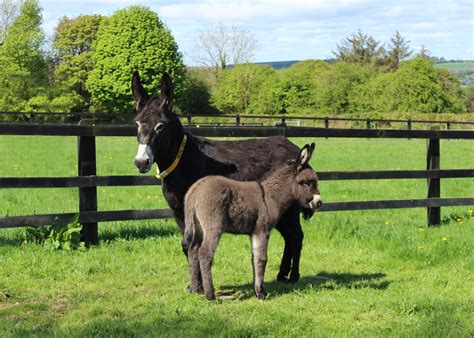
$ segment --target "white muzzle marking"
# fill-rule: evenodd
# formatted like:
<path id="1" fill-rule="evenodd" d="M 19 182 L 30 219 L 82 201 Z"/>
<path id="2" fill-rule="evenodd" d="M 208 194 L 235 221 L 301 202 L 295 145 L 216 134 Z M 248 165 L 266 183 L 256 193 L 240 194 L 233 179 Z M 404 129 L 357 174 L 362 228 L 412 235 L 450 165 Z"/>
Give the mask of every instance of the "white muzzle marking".
<path id="1" fill-rule="evenodd" d="M 309 204 L 309 206 L 313 209 L 318 209 L 322 201 L 321 197 L 318 193 L 317 195 L 313 195 L 313 199 L 312 200 Z"/>
<path id="2" fill-rule="evenodd" d="M 137 153 L 135 157 L 135 160 L 140 161 L 144 161 L 149 160 L 149 163 L 146 169 L 150 170 L 152 165 L 154 162 L 154 156 L 152 151 L 149 145 L 140 143 L 138 149 Z"/>

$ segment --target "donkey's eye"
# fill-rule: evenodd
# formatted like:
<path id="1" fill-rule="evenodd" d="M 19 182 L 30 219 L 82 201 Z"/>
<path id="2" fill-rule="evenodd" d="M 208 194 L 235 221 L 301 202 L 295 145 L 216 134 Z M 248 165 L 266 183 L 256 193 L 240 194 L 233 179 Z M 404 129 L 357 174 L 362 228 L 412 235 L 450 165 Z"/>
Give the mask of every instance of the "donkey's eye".
<path id="1" fill-rule="evenodd" d="M 154 131 L 157 132 L 158 132 L 163 129 L 164 125 L 163 123 L 157 123 L 154 128 Z"/>
<path id="2" fill-rule="evenodd" d="M 311 184 L 312 183 L 306 182 L 302 182 L 302 185 L 305 187 L 309 187 Z"/>

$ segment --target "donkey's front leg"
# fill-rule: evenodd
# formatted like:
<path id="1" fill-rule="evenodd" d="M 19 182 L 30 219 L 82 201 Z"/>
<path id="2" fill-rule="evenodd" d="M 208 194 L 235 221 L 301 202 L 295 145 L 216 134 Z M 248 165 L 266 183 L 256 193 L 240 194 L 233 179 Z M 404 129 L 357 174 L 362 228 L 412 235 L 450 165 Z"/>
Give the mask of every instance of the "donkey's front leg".
<path id="1" fill-rule="evenodd" d="M 270 233 L 269 231 L 264 231 L 252 234 L 251 237 L 252 255 L 252 259 L 254 275 L 254 289 L 256 296 L 260 299 L 264 299 L 266 295 L 264 288 L 264 277 L 265 269 L 267 261 L 267 250 Z"/>

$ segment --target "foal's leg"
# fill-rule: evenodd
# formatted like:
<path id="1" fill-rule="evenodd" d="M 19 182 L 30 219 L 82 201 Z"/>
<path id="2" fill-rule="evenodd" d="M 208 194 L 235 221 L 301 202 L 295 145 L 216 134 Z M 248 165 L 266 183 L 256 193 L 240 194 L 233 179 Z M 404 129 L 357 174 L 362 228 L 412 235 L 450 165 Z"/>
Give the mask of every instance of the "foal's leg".
<path id="1" fill-rule="evenodd" d="M 199 251 L 199 246 L 195 245 L 189 247 L 188 252 L 188 259 L 190 278 L 190 283 L 187 290 L 191 293 L 197 293 L 202 291 L 201 278 L 198 253 Z"/>
<path id="2" fill-rule="evenodd" d="M 251 235 L 252 257 L 253 264 L 254 278 L 254 289 L 256 296 L 260 299 L 264 299 L 266 295 L 264 288 L 264 277 L 265 269 L 267 261 L 267 250 L 270 233 L 264 231 L 259 233 L 255 233 Z"/>
<path id="3" fill-rule="evenodd" d="M 208 232 L 204 234 L 203 241 L 199 249 L 198 256 L 199 254 L 199 262 L 202 279 L 202 284 L 204 289 L 204 293 L 205 297 L 209 300 L 214 300 L 215 298 L 211 272 L 211 269 L 215 251 L 222 233 L 220 232 Z"/>

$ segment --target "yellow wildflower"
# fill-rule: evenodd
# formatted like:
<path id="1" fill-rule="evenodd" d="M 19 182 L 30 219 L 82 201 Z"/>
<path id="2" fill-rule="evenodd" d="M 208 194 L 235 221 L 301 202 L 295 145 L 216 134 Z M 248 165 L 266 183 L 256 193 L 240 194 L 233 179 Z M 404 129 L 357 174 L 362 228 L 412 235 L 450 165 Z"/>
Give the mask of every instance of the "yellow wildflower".
<path id="1" fill-rule="evenodd" d="M 442 237 L 443 242 L 444 241 L 448 241 L 449 237 L 445 236 L 447 237 Z"/>

